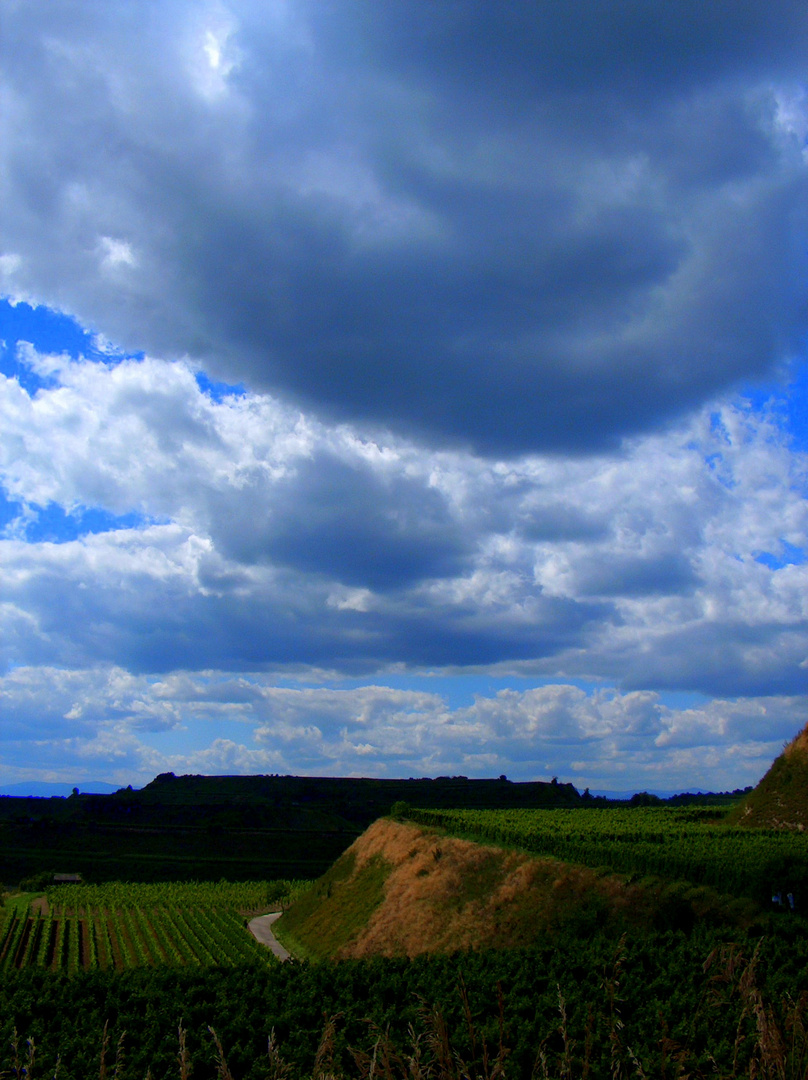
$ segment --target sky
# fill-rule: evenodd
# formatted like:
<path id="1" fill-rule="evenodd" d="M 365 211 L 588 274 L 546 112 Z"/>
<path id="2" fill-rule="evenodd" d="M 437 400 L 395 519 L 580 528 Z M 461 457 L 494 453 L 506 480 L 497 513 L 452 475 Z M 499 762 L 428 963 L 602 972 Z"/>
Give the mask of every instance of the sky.
<path id="1" fill-rule="evenodd" d="M 0 0 L 0 786 L 32 782 L 144 784 L 159 772 L 406 776 L 464 775 L 573 781 L 581 790 L 730 789 L 756 783 L 786 741 L 808 723 L 808 18 L 803 1 L 532 0 L 528 2 L 377 0 Z"/>

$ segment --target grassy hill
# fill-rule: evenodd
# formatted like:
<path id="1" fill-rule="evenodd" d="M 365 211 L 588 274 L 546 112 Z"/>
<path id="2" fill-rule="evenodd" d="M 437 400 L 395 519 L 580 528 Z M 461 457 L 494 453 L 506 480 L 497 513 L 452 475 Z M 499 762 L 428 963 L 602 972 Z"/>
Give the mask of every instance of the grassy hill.
<path id="1" fill-rule="evenodd" d="M 730 815 L 730 822 L 742 826 L 756 828 L 776 828 L 802 831 L 808 827 L 808 725 L 783 751 L 757 786 Z"/>
<path id="2" fill-rule="evenodd" d="M 676 882 L 631 877 L 453 837 L 409 823 L 381 819 L 374 823 L 276 924 L 277 936 L 299 955 L 314 959 L 404 956 L 475 949 L 531 946 L 549 932 L 571 932 L 585 939 L 598 930 L 612 931 L 616 935 L 631 929 L 689 929 L 699 920 L 736 927 L 751 925 L 760 915 L 752 902 L 728 898 L 709 889 Z"/>

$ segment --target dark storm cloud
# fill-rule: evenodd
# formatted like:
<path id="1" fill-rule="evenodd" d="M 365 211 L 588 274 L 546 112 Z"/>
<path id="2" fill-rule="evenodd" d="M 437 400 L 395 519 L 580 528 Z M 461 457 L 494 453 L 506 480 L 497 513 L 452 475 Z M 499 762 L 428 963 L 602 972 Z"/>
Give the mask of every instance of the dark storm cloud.
<path id="1" fill-rule="evenodd" d="M 560 92 L 608 88 L 618 96 L 633 95 L 638 92 L 662 94 L 721 74 L 766 74 L 778 63 L 790 68 L 802 62 L 806 30 L 804 6 L 793 0 L 771 6 L 752 2 L 740 6 L 732 0 L 717 0 L 707 5 L 694 0 L 658 7 L 641 0 L 589 0 L 585 3 L 548 0 L 542 3 L 516 2 L 504 7 L 481 0 L 459 4 L 452 0 L 439 0 L 428 5 L 406 4 L 377 6 L 372 0 L 354 0 L 328 12 L 341 47 L 359 62 L 373 58 L 382 68 L 390 63 L 419 73 L 423 78 L 442 83 L 453 79 L 466 95 L 473 84 L 502 102 L 518 88 Z"/>
<path id="2" fill-rule="evenodd" d="M 471 665 L 552 655 L 562 648 L 579 646 L 588 627 L 611 616 L 607 605 L 536 595 L 515 609 L 507 603 L 482 607 L 473 600 L 441 604 L 440 597 L 414 591 L 392 601 L 377 601 L 368 609 L 343 602 L 327 585 L 294 572 L 273 571 L 258 579 L 245 573 L 217 574 L 218 556 L 201 548 L 189 565 L 185 534 L 174 527 L 157 527 L 142 537 L 152 546 L 109 547 L 106 534 L 44 553 L 49 563 L 41 564 L 42 552 L 18 548 L 19 561 L 0 589 L 0 600 L 6 605 L 0 667 L 13 667 L 22 662 L 74 666 L 117 663 L 134 672 L 166 672 L 179 669 L 259 670 L 287 665 L 309 665 L 358 673 L 401 662 L 410 665 Z M 10 613 L 27 612 L 17 623 Z"/>
<path id="3" fill-rule="evenodd" d="M 669 554 L 641 558 L 615 555 L 611 553 L 603 553 L 596 559 L 589 558 L 578 569 L 576 576 L 579 594 L 583 596 L 643 596 L 686 593 L 696 586 L 697 578 L 689 561 L 681 555 Z"/>
<path id="4" fill-rule="evenodd" d="M 606 523 L 578 508 L 556 504 L 542 507 L 519 517 L 517 529 L 520 535 L 531 541 L 571 541 L 578 540 L 593 541 L 603 539 L 607 534 L 607 527 Z"/>
<path id="5" fill-rule="evenodd" d="M 768 688 L 774 686 L 779 694 L 806 694 L 808 690 L 808 672 L 805 660 L 808 649 L 808 621 L 801 619 L 788 626 L 762 622 L 752 625 L 737 619 L 718 626 L 707 623 L 684 631 L 676 630 L 660 636 L 653 649 L 635 650 L 634 655 L 627 656 L 625 687 L 636 687 L 652 685 L 664 689 L 687 685 L 705 694 L 722 696 L 765 695 Z"/>
<path id="6" fill-rule="evenodd" d="M 386 481 L 367 466 L 346 463 L 325 451 L 297 465 L 283 481 L 252 491 L 225 492 L 212 506 L 212 536 L 225 555 L 244 563 L 275 563 L 309 573 L 319 573 L 344 584 L 381 590 L 405 587 L 422 578 L 455 576 L 463 570 L 473 549 L 473 540 L 451 516 L 445 500 L 421 482 L 394 475 Z"/>
<path id="7" fill-rule="evenodd" d="M 8 89 L 4 231 L 5 254 L 17 255 L 7 287 L 71 310 L 125 346 L 196 357 L 225 378 L 272 389 L 333 417 L 378 424 L 437 443 L 449 441 L 502 455 L 537 450 L 585 452 L 615 446 L 624 434 L 649 428 L 740 379 L 763 375 L 795 348 L 804 330 L 801 258 L 808 187 L 798 137 L 778 115 L 775 91 L 794 92 L 804 69 L 808 31 L 803 5 L 792 3 L 626 3 L 458 4 L 292 3 L 274 8 L 244 0 L 229 5 L 28 3 L 7 12 L 5 71 Z"/>

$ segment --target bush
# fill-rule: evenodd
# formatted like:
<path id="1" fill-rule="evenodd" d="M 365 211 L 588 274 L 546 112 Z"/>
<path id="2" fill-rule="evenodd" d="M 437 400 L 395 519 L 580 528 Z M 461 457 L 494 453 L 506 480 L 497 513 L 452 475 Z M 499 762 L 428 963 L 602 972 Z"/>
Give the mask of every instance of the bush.
<path id="1" fill-rule="evenodd" d="M 32 875 L 24 879 L 20 883 L 20 890 L 24 892 L 40 892 L 44 891 L 53 885 L 54 875 L 54 871 L 43 871 Z"/>

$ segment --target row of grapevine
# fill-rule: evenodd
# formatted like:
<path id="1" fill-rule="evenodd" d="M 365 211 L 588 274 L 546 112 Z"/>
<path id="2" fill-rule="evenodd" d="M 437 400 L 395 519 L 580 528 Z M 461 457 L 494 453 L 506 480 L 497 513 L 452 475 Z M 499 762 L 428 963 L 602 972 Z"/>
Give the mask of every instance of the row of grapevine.
<path id="1" fill-rule="evenodd" d="M 242 912 L 260 912 L 291 897 L 309 882 L 278 880 L 259 882 L 194 882 L 73 884 L 56 886 L 48 890 L 47 899 L 51 907 L 87 908 L 92 909 L 104 907 L 113 909 L 166 907 L 172 909 L 193 907 L 236 910 Z"/>
<path id="2" fill-rule="evenodd" d="M 727 945 L 726 926 L 704 924 L 697 933 L 642 931 L 617 941 L 611 932 L 581 932 L 580 924 L 561 925 L 533 948 L 425 955 L 414 963 L 398 958 L 274 967 L 202 968 L 190 971 L 89 972 L 81 979 L 0 976 L 0 1074 L 9 1077 L 128 1077 L 324 1077 L 453 1080 L 463 1077 L 628 1078 L 712 1077 L 716 1080 L 805 1079 L 808 1068 L 808 997 L 805 993 L 808 943 L 801 920 L 784 920 L 764 940 L 739 930 Z M 324 1012 L 327 1026 L 321 1038 L 319 1020 Z"/>
<path id="3" fill-rule="evenodd" d="M 189 908 L 170 911 L 165 908 L 148 909 L 127 907 L 119 910 L 101 908 L 76 910 L 56 909 L 45 915 L 40 912 L 12 916 L 7 920 L 0 943 L 0 972 L 35 967 L 71 973 L 86 969 L 117 969 L 166 965 L 216 966 L 252 962 L 273 962 L 270 951 L 258 944 L 246 928 L 244 918 L 236 912 L 221 909 Z"/>
<path id="4" fill-rule="evenodd" d="M 0 970 L 5 970 L 12 967 L 19 949 L 19 945 L 26 921 L 14 913 L 6 922 L 5 932 L 0 947 Z"/>
<path id="5" fill-rule="evenodd" d="M 195 965 L 205 967 L 255 961 L 271 962 L 271 953 L 248 933 L 244 916 L 287 904 L 310 884 L 303 881 L 278 880 L 261 882 L 179 882 L 152 884 L 113 883 L 54 886 L 30 911 L 19 905 L 6 907 L 0 926 L 0 972 L 31 967 L 71 973 L 84 969 L 118 970 L 131 967 Z"/>
<path id="6" fill-rule="evenodd" d="M 629 874 L 654 875 L 708 885 L 723 892 L 749 896 L 761 901 L 773 891 L 790 891 L 808 898 L 808 834 L 781 831 L 730 828 L 719 821 L 700 820 L 689 811 L 672 808 L 634 808 L 623 810 L 409 810 L 408 815 L 413 821 L 497 844 L 519 847 L 537 854 Z"/>
<path id="7" fill-rule="evenodd" d="M 236 912 L 220 910 L 211 912 L 204 909 L 195 909 L 194 914 L 212 940 L 218 943 L 221 949 L 223 943 L 232 962 L 249 962 L 258 959 L 265 959 L 266 948 L 258 943 L 249 932 L 245 934 L 242 920 Z"/>

